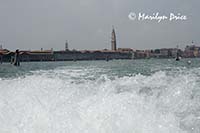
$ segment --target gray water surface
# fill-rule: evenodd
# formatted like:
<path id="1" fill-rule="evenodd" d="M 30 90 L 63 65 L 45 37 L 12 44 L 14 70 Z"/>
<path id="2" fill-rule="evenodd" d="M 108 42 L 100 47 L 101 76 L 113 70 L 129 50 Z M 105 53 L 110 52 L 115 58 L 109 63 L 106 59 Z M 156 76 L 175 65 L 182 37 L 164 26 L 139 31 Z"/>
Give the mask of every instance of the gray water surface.
<path id="1" fill-rule="evenodd" d="M 0 65 L 0 132 L 17 133 L 59 133 L 63 132 L 72 133 L 200 133 L 200 59 L 188 59 L 184 59 L 178 62 L 172 59 L 147 59 L 145 60 L 113 60 L 108 62 L 104 61 L 88 61 L 66 62 L 33 62 L 21 63 L 21 67 L 15 67 L 7 63 Z M 189 66 L 188 60 L 192 61 Z"/>

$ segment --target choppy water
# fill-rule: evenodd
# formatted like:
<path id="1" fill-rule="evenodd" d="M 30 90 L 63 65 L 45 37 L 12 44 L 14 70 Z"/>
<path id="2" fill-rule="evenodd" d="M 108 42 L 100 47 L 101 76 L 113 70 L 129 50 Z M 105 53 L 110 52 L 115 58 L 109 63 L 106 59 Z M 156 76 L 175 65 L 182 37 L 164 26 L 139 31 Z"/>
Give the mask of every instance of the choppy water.
<path id="1" fill-rule="evenodd" d="M 200 133 L 200 59 L 193 59 L 191 65 L 188 65 L 186 59 L 179 62 L 172 60 L 161 60 L 151 59 L 149 60 L 119 60 L 106 62 L 102 61 L 61 62 L 39 63 L 22 63 L 22 66 L 18 68 L 7 64 L 0 65 L 0 133 Z"/>

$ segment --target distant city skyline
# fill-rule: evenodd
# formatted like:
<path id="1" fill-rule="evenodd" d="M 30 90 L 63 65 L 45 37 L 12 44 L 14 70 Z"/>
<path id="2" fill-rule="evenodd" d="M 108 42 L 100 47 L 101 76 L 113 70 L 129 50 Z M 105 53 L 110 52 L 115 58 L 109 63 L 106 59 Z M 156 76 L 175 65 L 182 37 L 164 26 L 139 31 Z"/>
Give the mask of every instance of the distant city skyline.
<path id="1" fill-rule="evenodd" d="M 200 20 L 199 14 L 200 8 L 199 10 L 200 1 L 194 0 L 189 1 L 187 0 L 172 0 L 166 1 L 154 0 L 150 1 L 140 0 L 126 0 L 122 1 L 116 0 L 67 0 L 69 1 L 61 0 L 21 0 L 19 1 L 3 0 L 0 3 L 0 43 L 3 47 L 11 50 L 20 49 L 26 50 L 30 49 L 32 50 L 45 49 L 64 50 L 66 41 L 68 40 L 69 49 L 73 49 L 82 50 L 87 49 L 91 50 L 98 49 L 110 49 L 111 45 L 111 39 L 112 25 L 114 25 L 116 34 L 118 48 L 148 49 L 176 47 L 178 44 L 180 48 L 183 48 L 194 41 L 194 44 L 200 45 L 200 30 L 199 26 Z M 171 22 L 167 21 L 160 23 L 153 21 L 131 21 L 128 17 L 130 12 L 151 14 L 158 11 L 160 14 L 179 13 L 186 15 L 188 19 L 184 21 Z"/>

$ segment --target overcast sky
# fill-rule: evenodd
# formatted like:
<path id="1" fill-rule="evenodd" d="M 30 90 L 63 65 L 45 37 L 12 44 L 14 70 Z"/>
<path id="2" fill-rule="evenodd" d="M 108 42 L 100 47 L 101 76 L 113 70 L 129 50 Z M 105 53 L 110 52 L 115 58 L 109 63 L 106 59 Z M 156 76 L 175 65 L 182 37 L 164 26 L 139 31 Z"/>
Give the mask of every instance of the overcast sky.
<path id="1" fill-rule="evenodd" d="M 22 49 L 41 49 L 39 48 L 48 49 L 53 48 L 56 50 L 64 49 L 65 40 L 69 40 L 69 49 L 99 49 L 110 48 L 111 35 L 112 25 L 114 25 L 116 30 L 118 47 L 128 47 L 136 49 L 150 49 L 148 48 L 174 47 L 178 44 L 183 48 L 186 44 L 190 44 L 193 39 L 195 43 L 200 45 L 200 30 L 199 26 L 200 22 L 200 0 L 0 0 L 0 43 L 2 43 L 4 48 L 7 48 L 13 50 L 17 48 Z M 128 18 L 129 12 L 152 14 L 158 12 L 162 15 L 167 15 L 170 13 L 180 13 L 187 16 L 187 21 L 165 21 L 158 23 L 155 21 L 133 21 Z"/>

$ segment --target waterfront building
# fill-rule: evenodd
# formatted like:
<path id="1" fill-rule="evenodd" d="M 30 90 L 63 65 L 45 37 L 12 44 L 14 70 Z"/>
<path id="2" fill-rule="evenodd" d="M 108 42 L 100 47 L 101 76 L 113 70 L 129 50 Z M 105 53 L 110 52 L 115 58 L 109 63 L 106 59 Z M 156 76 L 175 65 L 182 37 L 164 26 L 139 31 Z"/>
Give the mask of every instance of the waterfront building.
<path id="1" fill-rule="evenodd" d="M 113 27 L 112 31 L 111 44 L 111 50 L 116 51 L 117 49 L 116 39 L 116 35 L 114 27 Z"/>
<path id="2" fill-rule="evenodd" d="M 133 52 L 133 49 L 129 48 L 118 48 L 117 51 L 122 52 Z"/>
<path id="3" fill-rule="evenodd" d="M 29 61 L 54 61 L 54 55 L 52 51 L 50 50 L 44 50 L 42 51 L 20 51 L 20 60 L 24 62 Z"/>
<path id="4" fill-rule="evenodd" d="M 134 54 L 134 57 L 138 59 L 146 58 L 146 55 L 145 50 L 136 50 Z"/>
<path id="5" fill-rule="evenodd" d="M 69 50 L 68 45 L 68 41 L 66 39 L 65 47 L 65 51 L 68 51 Z"/>
<path id="6" fill-rule="evenodd" d="M 160 48 L 160 56 L 163 58 L 168 58 L 169 56 L 169 52 L 170 50 L 166 48 L 162 48 L 161 50 Z"/>
<path id="7" fill-rule="evenodd" d="M 152 55 L 151 50 L 146 50 L 144 51 L 146 55 L 146 58 L 151 58 L 151 53 Z"/>
<path id="8" fill-rule="evenodd" d="M 191 45 L 187 45 L 185 48 L 184 55 L 186 58 L 199 57 L 200 57 L 200 47 L 199 46 Z"/>

